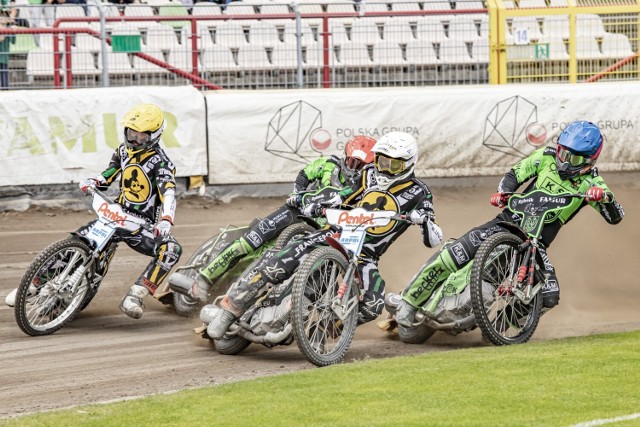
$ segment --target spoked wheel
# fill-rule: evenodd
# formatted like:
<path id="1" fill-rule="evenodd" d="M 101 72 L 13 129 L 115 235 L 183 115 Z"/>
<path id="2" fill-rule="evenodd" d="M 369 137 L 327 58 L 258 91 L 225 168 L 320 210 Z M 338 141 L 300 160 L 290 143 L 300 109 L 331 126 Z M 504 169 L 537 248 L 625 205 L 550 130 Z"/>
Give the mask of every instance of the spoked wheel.
<path id="1" fill-rule="evenodd" d="M 518 250 L 518 246 L 523 242 L 519 237 L 507 232 L 494 234 L 481 245 L 476 255 L 472 268 L 470 282 L 470 289 L 474 314 L 485 339 L 495 345 L 506 345 L 524 343 L 530 339 L 539 323 L 542 299 L 540 291 L 527 305 L 523 303 L 512 291 L 517 284 L 518 271 L 524 254 Z"/>
<path id="2" fill-rule="evenodd" d="M 279 235 L 276 240 L 274 245 L 274 249 L 282 249 L 293 240 L 304 236 L 317 230 L 307 223 L 302 222 L 293 224 L 285 228 Z"/>
<path id="3" fill-rule="evenodd" d="M 353 307 L 344 320 L 340 319 L 332 309 L 331 305 L 338 292 L 339 287 L 343 280 L 347 265 L 347 261 L 343 255 L 335 249 L 330 247 L 321 247 L 309 254 L 296 273 L 292 291 L 292 303 L 291 320 L 295 339 L 300 350 L 310 362 L 318 366 L 324 366 L 337 363 L 343 359 L 352 341 L 355 331 L 357 320 L 357 306 L 359 298 L 359 288 L 353 280 L 344 296 L 353 303 Z"/>
<path id="4" fill-rule="evenodd" d="M 20 329 L 30 336 L 38 336 L 52 334 L 74 318 L 75 314 L 80 311 L 90 289 L 88 278 L 92 276 L 94 267 L 93 262 L 85 272 L 81 271 L 90 259 L 91 249 L 83 242 L 74 237 L 56 242 L 43 250 L 30 265 L 24 275 L 18 287 L 14 311 L 16 320 Z"/>

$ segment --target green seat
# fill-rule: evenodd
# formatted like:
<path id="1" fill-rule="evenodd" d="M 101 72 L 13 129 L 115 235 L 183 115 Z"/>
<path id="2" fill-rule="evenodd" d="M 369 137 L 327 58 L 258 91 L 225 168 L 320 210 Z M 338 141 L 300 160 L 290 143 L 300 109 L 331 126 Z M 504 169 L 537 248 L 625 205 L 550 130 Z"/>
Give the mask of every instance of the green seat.
<path id="1" fill-rule="evenodd" d="M 187 9 L 182 5 L 161 5 L 158 10 L 158 16 L 189 16 Z M 176 28 L 181 28 L 190 23 L 187 21 L 162 21 L 162 23 L 170 26 Z"/>
<path id="2" fill-rule="evenodd" d="M 27 53 L 32 50 L 38 47 L 35 42 L 33 34 L 16 34 L 15 36 L 16 38 L 15 43 L 10 44 L 10 53 L 16 54 L 23 53 Z"/>

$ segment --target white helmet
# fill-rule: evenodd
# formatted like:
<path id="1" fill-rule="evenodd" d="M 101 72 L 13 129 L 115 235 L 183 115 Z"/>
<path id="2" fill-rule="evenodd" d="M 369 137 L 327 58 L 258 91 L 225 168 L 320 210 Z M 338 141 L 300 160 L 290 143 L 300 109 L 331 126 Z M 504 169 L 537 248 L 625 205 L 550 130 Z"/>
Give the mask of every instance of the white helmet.
<path id="1" fill-rule="evenodd" d="M 372 149 L 374 154 L 375 176 L 377 184 L 381 189 L 385 190 L 397 182 L 403 181 L 412 175 L 418 155 L 418 150 L 417 143 L 414 137 L 407 133 L 401 132 L 389 132 L 381 137 Z"/>

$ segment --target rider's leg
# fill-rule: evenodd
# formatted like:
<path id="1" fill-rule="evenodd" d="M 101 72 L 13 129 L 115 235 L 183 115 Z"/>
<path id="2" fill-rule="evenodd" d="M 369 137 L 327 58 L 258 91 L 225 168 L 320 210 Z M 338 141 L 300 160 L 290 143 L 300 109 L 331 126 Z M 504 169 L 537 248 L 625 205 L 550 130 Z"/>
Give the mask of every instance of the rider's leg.
<path id="1" fill-rule="evenodd" d="M 359 266 L 359 274 L 363 282 L 363 286 L 364 292 L 363 297 L 358 307 L 358 325 L 360 325 L 375 320 L 382 312 L 384 308 L 384 298 L 385 282 L 379 273 L 378 266 L 373 262 L 363 262 Z"/>
<path id="2" fill-rule="evenodd" d="M 539 248 L 539 253 L 542 259 L 547 279 L 542 291 L 542 305 L 543 303 L 542 314 L 559 304 L 560 294 L 559 284 L 554 267 L 551 262 L 544 248 Z"/>
<path id="3" fill-rule="evenodd" d="M 273 239 L 286 227 L 296 221 L 293 211 L 288 206 L 282 206 L 265 218 L 254 220 L 243 236 L 227 245 L 209 264 L 201 269 L 195 280 L 179 273 L 174 274 L 170 280 L 171 288 L 204 303 L 208 298 L 216 280 L 238 263 L 242 258 L 260 248 L 264 243 Z"/>
<path id="4" fill-rule="evenodd" d="M 149 294 L 153 295 L 159 286 L 171 269 L 178 261 L 181 255 L 182 249 L 175 239 L 171 236 L 164 238 L 160 244 L 156 245 L 156 239 L 151 235 L 146 235 L 146 231 L 136 245 L 130 245 L 130 239 L 123 237 L 123 240 L 133 249 L 140 253 L 154 257 L 133 286 L 129 290 L 120 303 L 120 309 L 127 315 L 135 319 L 142 317 L 144 306 L 143 300 Z"/>
<path id="5" fill-rule="evenodd" d="M 403 297 L 398 307 L 396 317 L 398 324 L 409 327 L 413 324 L 417 309 L 427 301 L 436 287 L 445 281 L 448 276 L 457 269 L 447 249 L 449 242 L 444 247 L 431 257 L 418 273 L 414 277 L 406 288 L 402 292 Z"/>
<path id="6" fill-rule="evenodd" d="M 333 232 L 326 230 L 321 230 L 306 237 L 300 241 L 296 240 L 279 251 L 273 250 L 266 252 L 259 263 L 252 270 L 245 274 L 231 286 L 219 306 L 228 314 L 214 316 L 207 329 L 207 334 L 213 338 L 222 338 L 229 326 L 249 308 L 267 291 L 266 284 L 277 285 L 290 278 L 299 265 L 302 257 L 309 253 L 319 245 L 326 241 L 326 236 Z M 211 306 L 206 306 L 205 309 L 216 310 Z"/>

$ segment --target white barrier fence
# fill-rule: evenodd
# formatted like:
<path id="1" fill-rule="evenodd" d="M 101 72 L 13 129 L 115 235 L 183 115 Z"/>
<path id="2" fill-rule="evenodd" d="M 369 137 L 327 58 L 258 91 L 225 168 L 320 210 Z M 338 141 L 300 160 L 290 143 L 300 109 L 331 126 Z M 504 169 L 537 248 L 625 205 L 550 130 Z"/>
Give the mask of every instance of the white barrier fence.
<path id="1" fill-rule="evenodd" d="M 113 150 L 122 139 L 121 118 L 131 106 L 143 102 L 156 102 L 166 113 L 168 126 L 163 137 L 163 144 L 177 168 L 178 177 L 206 175 L 211 185 L 291 182 L 304 163 L 323 155 L 340 153 L 345 142 L 354 135 L 363 134 L 377 138 L 391 130 L 407 131 L 416 137 L 421 148 L 416 174 L 421 177 L 460 177 L 501 175 L 519 159 L 541 146 L 552 144 L 565 125 L 576 119 L 590 120 L 600 126 L 606 138 L 605 147 L 598 164 L 603 171 L 640 171 L 640 136 L 636 130 L 640 125 L 633 107 L 640 94 L 640 86 L 632 83 L 603 83 L 598 85 L 545 85 L 336 90 L 212 92 L 203 94 L 189 86 L 165 88 L 149 87 L 55 91 L 8 92 L 0 94 L 1 123 L 0 144 L 3 155 L 0 159 L 0 186 L 66 183 L 94 175 L 105 168 Z"/>

